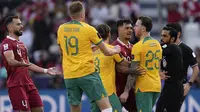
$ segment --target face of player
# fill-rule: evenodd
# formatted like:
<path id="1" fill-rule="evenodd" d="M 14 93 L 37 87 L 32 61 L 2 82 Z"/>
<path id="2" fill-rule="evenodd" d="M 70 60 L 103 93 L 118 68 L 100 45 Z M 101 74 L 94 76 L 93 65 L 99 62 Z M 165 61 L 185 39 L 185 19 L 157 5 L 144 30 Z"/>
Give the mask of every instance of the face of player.
<path id="1" fill-rule="evenodd" d="M 13 33 L 17 36 L 21 36 L 23 33 L 23 26 L 21 21 L 19 20 L 21 19 L 13 19 L 11 26 L 11 29 Z"/>
<path id="2" fill-rule="evenodd" d="M 84 23 L 85 20 L 85 11 L 83 10 L 81 14 L 81 18 Z"/>
<path id="3" fill-rule="evenodd" d="M 174 38 L 171 38 L 170 33 L 169 35 L 169 31 L 165 30 L 162 30 L 161 35 L 161 43 L 163 44 L 167 44 L 174 43 Z"/>
<path id="4" fill-rule="evenodd" d="M 135 35 L 138 39 L 139 38 L 142 36 L 143 29 L 144 31 L 144 26 L 142 25 L 142 21 L 138 19 L 135 24 L 134 29 Z"/>
<path id="5" fill-rule="evenodd" d="M 134 27 L 130 24 L 125 24 L 124 22 L 123 27 L 122 25 L 119 29 L 119 32 L 122 37 L 124 37 L 124 39 L 129 40 L 132 38 L 133 28 Z"/>

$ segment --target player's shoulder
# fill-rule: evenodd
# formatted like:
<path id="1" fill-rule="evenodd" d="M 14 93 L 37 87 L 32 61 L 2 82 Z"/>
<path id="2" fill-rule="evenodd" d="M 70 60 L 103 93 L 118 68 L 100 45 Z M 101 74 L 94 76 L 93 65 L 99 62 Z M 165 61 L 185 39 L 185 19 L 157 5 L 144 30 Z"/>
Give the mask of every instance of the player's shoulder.
<path id="1" fill-rule="evenodd" d="M 9 43 L 7 44 L 12 44 L 14 41 L 14 39 L 10 39 L 6 37 L 5 38 L 2 42 L 2 44 Z"/>
<path id="2" fill-rule="evenodd" d="M 189 46 L 184 43 L 180 43 L 179 46 L 183 51 L 193 51 Z"/>
<path id="3" fill-rule="evenodd" d="M 112 42 L 111 45 L 119 45 L 119 42 L 116 40 Z"/>

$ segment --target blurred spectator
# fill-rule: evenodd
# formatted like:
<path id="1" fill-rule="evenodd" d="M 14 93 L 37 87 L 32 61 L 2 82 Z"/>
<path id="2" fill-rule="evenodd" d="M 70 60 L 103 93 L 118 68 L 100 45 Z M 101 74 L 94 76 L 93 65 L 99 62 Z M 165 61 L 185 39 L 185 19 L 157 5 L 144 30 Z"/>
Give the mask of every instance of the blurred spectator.
<path id="1" fill-rule="evenodd" d="M 29 23 L 28 23 L 25 21 L 21 23 L 25 24 L 24 25 L 24 29 L 23 34 L 20 38 L 20 42 L 21 40 L 25 45 L 27 47 L 28 51 L 31 50 L 32 45 L 33 41 L 33 32 L 31 30 Z"/>
<path id="2" fill-rule="evenodd" d="M 176 3 L 170 3 L 167 8 L 168 12 L 168 18 L 167 19 L 168 23 L 173 22 L 178 22 L 182 21 L 182 16 L 180 12 L 178 11 L 179 5 Z"/>
<path id="3" fill-rule="evenodd" d="M 121 2 L 120 5 L 120 17 L 123 18 L 137 18 L 139 16 L 140 12 L 140 6 L 137 0 L 125 0 L 125 2 Z M 133 21 L 135 24 L 136 19 L 134 19 Z"/>
<path id="4" fill-rule="evenodd" d="M 67 8 L 65 2 L 65 0 L 56 0 L 55 5 L 54 12 L 55 14 L 59 13 L 61 15 L 62 13 L 62 17 L 65 17 L 63 18 L 67 17 Z"/>
<path id="5" fill-rule="evenodd" d="M 191 16 L 195 19 L 193 20 L 196 21 L 200 22 L 200 5 L 199 1 L 195 0 L 184 0 L 183 4 L 184 14 L 184 20 L 187 21 L 188 21 L 190 16 Z"/>
<path id="6" fill-rule="evenodd" d="M 109 10 L 106 4 L 106 1 L 104 0 L 97 0 L 95 4 L 93 4 L 95 5 L 91 7 L 90 11 L 90 15 L 89 15 L 92 20 L 91 24 L 95 26 L 101 24 L 102 24 L 106 21 L 109 20 Z"/>

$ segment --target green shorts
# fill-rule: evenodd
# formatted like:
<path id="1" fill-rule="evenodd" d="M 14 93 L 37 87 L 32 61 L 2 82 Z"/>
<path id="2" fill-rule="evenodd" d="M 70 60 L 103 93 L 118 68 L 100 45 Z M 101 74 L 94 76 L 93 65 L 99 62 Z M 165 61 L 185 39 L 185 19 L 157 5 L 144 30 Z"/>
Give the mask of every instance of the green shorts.
<path id="1" fill-rule="evenodd" d="M 122 112 L 122 107 L 119 99 L 115 93 L 111 94 L 113 95 L 108 96 L 110 102 L 113 110 L 113 112 Z M 99 108 L 96 103 L 97 102 L 91 102 L 91 112 L 101 112 Z"/>
<path id="2" fill-rule="evenodd" d="M 156 101 L 160 94 L 159 92 L 141 92 L 139 89 L 136 93 L 136 103 L 138 112 L 152 112 L 152 109 Z"/>
<path id="3" fill-rule="evenodd" d="M 101 99 L 103 97 L 107 97 L 107 94 L 105 90 L 100 77 L 98 73 L 96 72 L 93 73 L 83 77 L 70 79 L 65 79 L 65 84 L 67 91 L 68 102 L 72 105 L 79 105 L 81 102 L 81 100 L 83 92 L 87 95 L 91 102 L 92 101 L 97 101 Z"/>

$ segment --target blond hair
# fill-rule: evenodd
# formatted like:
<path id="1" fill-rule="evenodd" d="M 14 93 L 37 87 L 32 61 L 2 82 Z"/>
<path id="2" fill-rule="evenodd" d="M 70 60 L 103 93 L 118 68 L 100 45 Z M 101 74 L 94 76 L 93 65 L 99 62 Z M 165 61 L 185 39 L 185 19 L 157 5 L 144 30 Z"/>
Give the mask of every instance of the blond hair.
<path id="1" fill-rule="evenodd" d="M 84 12 L 84 9 L 83 4 L 79 1 L 74 1 L 76 2 L 72 2 L 69 7 L 69 12 L 70 16 L 78 16 L 83 10 Z"/>

